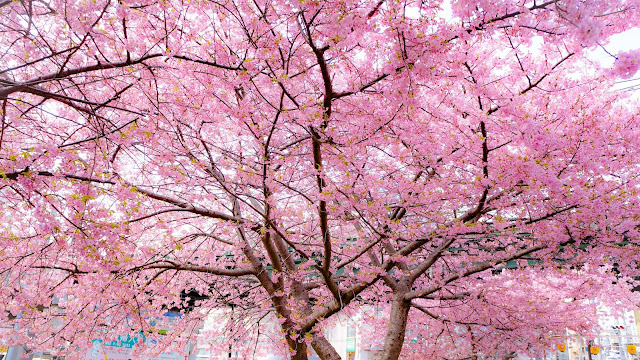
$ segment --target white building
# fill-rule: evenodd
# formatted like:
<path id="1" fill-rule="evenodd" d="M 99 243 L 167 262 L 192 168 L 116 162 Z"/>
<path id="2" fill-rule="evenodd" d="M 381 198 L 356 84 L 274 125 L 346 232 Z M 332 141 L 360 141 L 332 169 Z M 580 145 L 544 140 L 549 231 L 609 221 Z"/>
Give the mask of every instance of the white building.
<path id="1" fill-rule="evenodd" d="M 640 310 L 625 312 L 622 317 L 606 316 L 601 317 L 599 326 L 603 329 L 595 339 L 588 339 L 577 334 L 569 334 L 566 340 L 558 341 L 558 346 L 548 354 L 547 359 L 552 360 L 640 360 Z"/>

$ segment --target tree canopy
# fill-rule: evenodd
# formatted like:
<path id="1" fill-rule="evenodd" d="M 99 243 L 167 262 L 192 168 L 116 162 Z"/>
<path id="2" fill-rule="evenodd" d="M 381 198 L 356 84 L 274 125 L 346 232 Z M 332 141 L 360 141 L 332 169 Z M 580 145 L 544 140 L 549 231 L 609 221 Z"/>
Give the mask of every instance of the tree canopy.
<path id="1" fill-rule="evenodd" d="M 340 358 L 321 330 L 338 314 L 374 308 L 371 324 L 385 360 L 402 358 L 491 356 L 518 351 L 538 352 L 566 327 L 591 331 L 593 319 L 575 317 L 595 308 L 594 299 L 611 302 L 625 299 L 638 271 L 640 126 L 637 107 L 625 94 L 609 90 L 616 78 L 633 78 L 640 60 L 638 49 L 618 54 L 611 70 L 589 59 L 590 50 L 606 47 L 611 36 L 640 25 L 640 8 L 631 0 L 468 1 L 94 0 L 24 0 L 0 2 L 0 204 L 4 220 L 0 225 L 1 314 L 15 328 L 0 335 L 8 343 L 80 354 L 96 339 L 140 332 L 157 332 L 153 325 L 168 309 L 184 313 L 163 341 L 184 340 L 210 310 L 233 308 L 234 318 L 227 329 L 232 339 L 255 341 L 258 320 L 275 315 L 289 357 L 304 360 L 311 346 L 323 360 Z M 404 338 L 421 338 L 419 347 Z"/>

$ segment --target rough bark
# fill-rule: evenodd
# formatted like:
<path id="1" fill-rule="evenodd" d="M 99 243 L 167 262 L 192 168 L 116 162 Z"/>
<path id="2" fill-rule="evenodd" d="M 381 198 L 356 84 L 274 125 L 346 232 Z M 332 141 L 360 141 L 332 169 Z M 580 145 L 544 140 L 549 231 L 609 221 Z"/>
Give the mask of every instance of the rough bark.
<path id="1" fill-rule="evenodd" d="M 312 340 L 312 346 L 315 351 L 319 357 L 323 360 L 341 360 L 340 356 L 335 349 L 324 336 L 315 331 L 311 333 L 313 337 Z"/>
<path id="2" fill-rule="evenodd" d="M 291 334 L 287 334 L 286 339 L 287 343 L 290 349 L 291 356 L 291 360 L 306 360 L 308 359 L 306 342 L 302 341 L 300 342 L 295 339 L 291 339 Z M 295 354 L 292 353 L 295 351 Z"/>
<path id="3" fill-rule="evenodd" d="M 410 310 L 410 303 L 404 299 L 404 292 L 399 292 L 394 295 L 390 314 L 389 325 L 385 339 L 384 346 L 381 359 L 386 360 L 397 360 L 399 357 L 403 346 L 409 310 Z"/>

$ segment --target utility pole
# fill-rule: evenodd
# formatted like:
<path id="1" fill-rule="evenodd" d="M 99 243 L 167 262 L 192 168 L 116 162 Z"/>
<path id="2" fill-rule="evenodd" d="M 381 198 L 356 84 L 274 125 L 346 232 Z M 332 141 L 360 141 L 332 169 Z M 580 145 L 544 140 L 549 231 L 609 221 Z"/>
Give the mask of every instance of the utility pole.
<path id="1" fill-rule="evenodd" d="M 31 354 L 28 358 L 22 358 L 21 356 L 23 352 L 24 354 L 25 349 L 23 347 L 19 346 L 13 346 L 8 349 L 5 360 L 19 360 L 32 359 L 32 358 Z"/>

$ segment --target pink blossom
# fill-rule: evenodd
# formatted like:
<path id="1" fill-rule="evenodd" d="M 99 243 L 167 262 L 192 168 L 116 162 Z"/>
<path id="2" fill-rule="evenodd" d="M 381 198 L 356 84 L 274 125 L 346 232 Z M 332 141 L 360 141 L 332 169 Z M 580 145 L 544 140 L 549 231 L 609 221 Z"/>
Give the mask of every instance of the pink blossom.
<path id="1" fill-rule="evenodd" d="M 633 77 L 637 72 L 640 67 L 640 49 L 636 49 L 626 52 L 622 52 L 618 54 L 612 70 L 612 74 L 623 79 L 628 79 Z"/>

